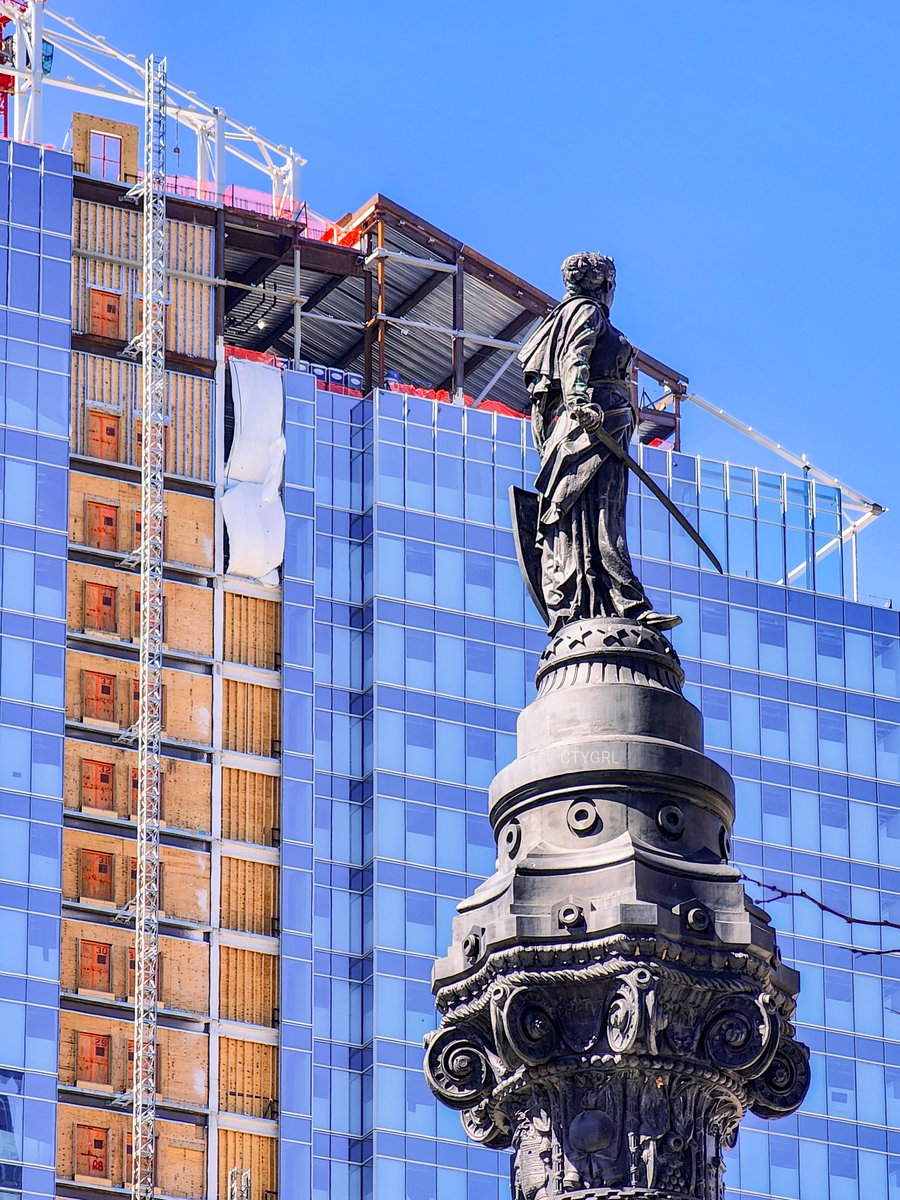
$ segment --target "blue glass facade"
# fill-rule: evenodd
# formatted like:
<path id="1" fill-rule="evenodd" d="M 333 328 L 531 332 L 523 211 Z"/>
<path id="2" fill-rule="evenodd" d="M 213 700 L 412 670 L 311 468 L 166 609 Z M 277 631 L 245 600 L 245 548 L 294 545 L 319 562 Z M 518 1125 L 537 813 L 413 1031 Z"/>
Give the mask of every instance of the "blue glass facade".
<path id="1" fill-rule="evenodd" d="M 313 1012 L 312 993 L 313 936 L 312 913 L 313 875 L 313 624 L 314 610 L 313 561 L 314 513 L 313 464 L 314 460 L 315 386 L 313 377 L 291 372 L 285 374 L 285 421 L 287 448 L 285 507 L 290 521 L 283 580 L 284 634 L 282 646 L 283 680 L 281 906 L 282 919 L 281 1002 L 281 1128 L 279 1178 L 292 1181 L 299 1195 L 311 1194 Z"/>
<path id="2" fill-rule="evenodd" d="M 485 790 L 495 770 L 512 758 L 516 713 L 530 697 L 536 661 L 546 636 L 519 579 L 509 527 L 508 484 L 530 485 L 536 467 L 527 422 L 387 393 L 362 401 L 313 389 L 311 378 L 287 372 L 285 508 L 289 514 L 284 589 L 284 732 L 282 1068 L 282 1179 L 315 1197 L 408 1197 L 418 1200 L 498 1200 L 509 1195 L 507 1156 L 466 1143 L 456 1115 L 436 1105 L 421 1076 L 421 1037 L 435 1021 L 429 981 L 432 958 L 447 947 L 454 908 L 494 866 Z M 754 880 L 810 894 L 840 912 L 869 920 L 900 920 L 900 627 L 897 613 L 843 601 L 840 495 L 831 487 L 644 448 L 644 462 L 700 527 L 729 568 L 725 579 L 699 565 L 694 548 L 650 497 L 634 491 L 630 508 L 631 540 L 656 607 L 685 617 L 674 638 L 685 663 L 690 696 L 704 711 L 708 747 L 734 774 L 739 795 L 735 859 Z M 814 1050 L 813 1087 L 802 1114 L 772 1126 L 748 1118 L 727 1174 L 730 1192 L 785 1197 L 900 1196 L 900 972 L 892 955 L 857 953 L 900 946 L 900 931 L 847 923 L 798 898 L 769 904 L 785 952 L 802 970 L 801 1036 Z M 748 889 L 765 902 L 771 895 L 752 883 Z"/>
<path id="3" fill-rule="evenodd" d="M 55 1195 L 57 1060 L 59 989 L 68 471 L 72 190 L 71 157 L 48 149 L 0 141 L 0 479 L 3 488 L 0 526 L 0 947 L 0 1197 L 47 1197 Z"/>

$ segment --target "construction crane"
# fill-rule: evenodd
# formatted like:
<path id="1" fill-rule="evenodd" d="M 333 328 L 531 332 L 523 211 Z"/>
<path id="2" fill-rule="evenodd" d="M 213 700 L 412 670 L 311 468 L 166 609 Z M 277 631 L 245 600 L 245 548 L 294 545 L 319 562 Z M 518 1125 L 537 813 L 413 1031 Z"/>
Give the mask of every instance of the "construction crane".
<path id="1" fill-rule="evenodd" d="M 139 336 L 142 361 L 142 418 L 139 677 L 137 825 L 135 910 L 135 987 L 131 1197 L 135 1200 L 151 1200 L 154 1194 L 159 933 L 159 893 L 162 700 L 164 471 L 166 251 L 165 188 L 166 61 L 151 56 L 146 60 L 144 169 L 142 181 L 131 192 L 143 205 L 142 259 L 143 329 Z"/>
<path id="2" fill-rule="evenodd" d="M 47 0 L 2 0 L 0 11 L 0 67 L 7 66 L 10 71 L 0 71 L 0 132 L 5 139 L 9 136 L 9 103 L 11 95 L 17 94 L 14 137 L 23 139 L 41 123 L 41 102 L 43 81 L 52 68 L 54 46 L 43 37 L 43 5 Z M 28 81 L 27 98 L 21 84 L 26 77 Z"/>

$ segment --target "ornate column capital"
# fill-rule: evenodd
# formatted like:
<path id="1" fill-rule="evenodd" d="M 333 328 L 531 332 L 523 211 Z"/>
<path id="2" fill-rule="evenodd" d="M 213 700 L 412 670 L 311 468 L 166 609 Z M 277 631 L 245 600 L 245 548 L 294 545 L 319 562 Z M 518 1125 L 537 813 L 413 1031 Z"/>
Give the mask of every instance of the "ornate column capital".
<path id="1" fill-rule="evenodd" d="M 794 1039 L 793 1018 L 799 979 L 781 960 L 767 914 L 747 900 L 729 857 L 734 794 L 729 776 L 703 753 L 701 715 L 681 696 L 682 668 L 666 639 L 631 622 L 606 619 L 569 626 L 554 637 L 540 661 L 537 699 L 519 716 L 518 757 L 494 779 L 490 809 L 498 847 L 497 872 L 460 905 L 450 952 L 435 965 L 433 984 L 441 1024 L 426 1040 L 425 1071 L 440 1100 L 459 1111 L 468 1136 L 487 1146 L 514 1148 L 514 1200 L 650 1198 L 657 1200 L 722 1200 L 722 1150 L 732 1145 L 747 1109 L 767 1119 L 795 1111 L 809 1086 L 808 1050 Z"/>

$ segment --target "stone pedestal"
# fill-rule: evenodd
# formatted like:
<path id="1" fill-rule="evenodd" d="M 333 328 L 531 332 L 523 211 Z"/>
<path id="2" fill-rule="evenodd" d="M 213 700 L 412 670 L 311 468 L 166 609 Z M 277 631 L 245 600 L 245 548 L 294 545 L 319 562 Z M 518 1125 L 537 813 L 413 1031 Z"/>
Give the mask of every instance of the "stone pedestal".
<path id="1" fill-rule="evenodd" d="M 680 694 L 684 675 L 668 640 L 630 621 L 608 619 L 572 624 L 552 639 L 539 664 L 537 697 L 518 719 L 518 756 L 492 783 L 489 811 L 498 846 L 498 871 L 459 906 L 452 947 L 432 975 L 441 1024 L 426 1040 L 426 1075 L 439 1098 L 459 1111 L 469 1136 L 492 1147 L 514 1146 L 514 1200 L 617 1197 L 719 1199 L 722 1195 L 722 1148 L 732 1145 L 745 1110 L 770 1118 L 795 1111 L 809 1086 L 808 1052 L 792 1035 L 798 975 L 782 963 L 767 915 L 748 900 L 728 856 L 734 811 L 731 777 L 703 753 L 701 714 Z"/>

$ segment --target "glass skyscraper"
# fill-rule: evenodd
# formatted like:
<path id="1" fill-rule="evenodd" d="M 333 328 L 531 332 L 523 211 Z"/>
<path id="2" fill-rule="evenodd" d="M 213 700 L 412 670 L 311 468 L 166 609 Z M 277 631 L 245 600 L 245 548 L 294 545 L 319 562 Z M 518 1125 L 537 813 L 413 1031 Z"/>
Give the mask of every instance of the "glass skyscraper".
<path id="1" fill-rule="evenodd" d="M 68 485 L 72 188 L 70 155 L 0 140 L 0 470 L 2 483 L 0 653 L 0 1197 L 50 1197 L 56 1195 L 56 1117 L 59 996 Z"/>
<path id="2" fill-rule="evenodd" d="M 493 870 L 494 846 L 486 815 L 486 786 L 514 752 L 515 716 L 528 699 L 545 632 L 524 591 L 514 556 L 507 499 L 508 485 L 530 486 L 537 466 L 527 422 L 384 391 L 365 401 L 314 389 L 309 376 L 286 373 L 288 545 L 284 589 L 284 733 L 282 1074 L 282 1178 L 311 1178 L 315 1198 L 365 1196 L 437 1200 L 499 1200 L 509 1194 L 507 1156 L 466 1143 L 456 1115 L 435 1104 L 421 1074 L 421 1036 L 435 1024 L 429 981 L 432 958 L 447 948 L 455 905 Z M 803 1112 L 772 1127 L 748 1117 L 729 1165 L 726 1185 L 734 1195 L 845 1199 L 900 1197 L 900 994 L 899 931 L 831 916 L 805 897 L 776 900 L 764 885 L 804 893 L 839 913 L 869 921 L 900 919 L 900 619 L 897 612 L 843 600 L 840 492 L 815 482 L 644 447 L 642 461 L 698 526 L 727 566 L 724 578 L 698 561 L 696 549 L 650 496 L 632 488 L 630 540 L 656 608 L 685 618 L 673 636 L 688 678 L 687 694 L 704 713 L 707 746 L 735 776 L 738 800 L 734 858 L 777 923 L 784 955 L 801 969 L 800 1037 L 813 1048 L 813 1084 Z"/>
<path id="3" fill-rule="evenodd" d="M 487 819 L 487 786 L 514 754 L 516 715 L 530 698 L 545 634 L 515 565 L 507 492 L 511 484 L 530 488 L 537 466 L 527 420 L 385 390 L 366 398 L 318 387 L 313 374 L 284 370 L 286 522 L 282 591 L 228 579 L 216 504 L 222 498 L 226 316 L 210 291 L 221 282 L 212 232 L 222 210 L 170 201 L 170 218 L 195 248 L 171 274 L 166 951 L 160 1040 L 169 1038 L 161 1137 L 170 1156 L 164 1195 L 223 1194 L 229 1170 L 253 1160 L 253 1200 L 283 1195 L 317 1200 L 507 1200 L 508 1156 L 467 1143 L 456 1115 L 436 1105 L 421 1073 L 422 1038 L 436 1019 L 429 985 L 433 957 L 445 951 L 456 904 L 493 870 L 495 847 Z M 125 243 L 124 185 L 82 178 L 80 383 L 70 439 L 73 225 L 72 156 L 0 140 L 0 1197 L 91 1196 L 126 1186 L 130 1005 L 126 912 L 133 845 L 127 744 L 136 651 L 129 636 L 138 598 L 128 562 L 141 526 L 135 524 L 139 433 L 120 354 L 139 325 L 136 284 L 88 277 L 87 262 L 119 267 L 117 243 L 104 241 L 105 220 Z M 813 1083 L 804 1110 L 771 1129 L 749 1117 L 727 1171 L 732 1194 L 800 1200 L 900 1200 L 900 614 L 844 599 L 852 565 L 844 560 L 840 490 L 809 480 L 641 446 L 644 463 L 726 563 L 720 577 L 650 495 L 632 488 L 628 523 L 639 571 L 659 611 L 677 611 L 685 621 L 673 634 L 711 751 L 734 774 L 738 797 L 734 859 L 748 877 L 748 891 L 768 905 L 785 956 L 801 969 L 800 1036 L 813 1050 Z M 68 568 L 69 603 L 80 614 L 70 646 L 69 726 L 75 760 L 107 774 L 65 781 L 70 854 L 63 854 L 68 529 L 78 554 Z M 87 725 L 78 680 L 93 654 L 117 701 Z M 129 619 L 107 628 L 79 599 L 85 581 Z M 280 636 L 249 655 L 223 613 L 244 636 L 263 614 Z M 239 737 L 221 714 L 269 714 L 265 739 L 248 715 Z M 255 864 L 259 907 L 233 864 Z M 104 984 L 75 962 L 79 936 Z M 112 510 L 121 527 L 108 544 L 99 520 Z M 61 937 L 60 914 L 67 871 L 69 932 Z M 115 436 L 84 418 L 107 416 Z M 100 878 L 118 854 L 113 883 Z"/>

